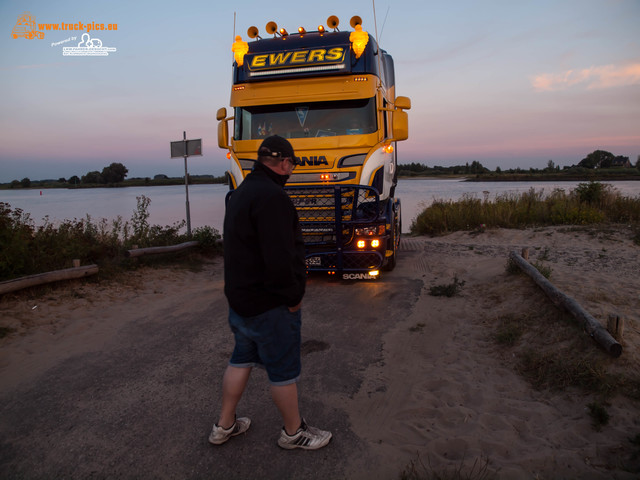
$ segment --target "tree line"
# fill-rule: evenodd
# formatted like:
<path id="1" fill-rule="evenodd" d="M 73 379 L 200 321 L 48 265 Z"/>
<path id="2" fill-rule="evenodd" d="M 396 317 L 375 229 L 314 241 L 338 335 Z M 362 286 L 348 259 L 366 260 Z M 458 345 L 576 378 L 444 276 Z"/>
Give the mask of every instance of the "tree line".
<path id="1" fill-rule="evenodd" d="M 478 175 L 492 172 L 488 168 L 484 167 L 479 161 L 474 161 L 469 164 L 446 167 L 437 165 L 430 167 L 425 164 L 413 162 L 409 164 L 402 164 L 398 165 L 398 175 L 413 176 L 417 175 L 442 174 L 465 175 Z M 583 169 L 594 170 L 599 169 L 622 168 L 634 168 L 629 158 L 625 156 L 616 156 L 610 152 L 600 150 L 596 150 L 585 157 L 578 164 L 563 168 L 562 171 L 573 171 Z M 533 168 L 525 169 L 519 168 L 502 170 L 500 167 L 496 167 L 495 173 L 500 174 L 527 174 L 556 173 L 561 172 L 561 168 L 552 161 L 554 160 L 549 160 L 545 169 L 537 169 Z M 635 168 L 640 171 L 640 154 L 635 164 Z"/>
<path id="2" fill-rule="evenodd" d="M 32 181 L 29 177 L 21 180 L 14 180 L 7 186 L 10 188 L 28 188 L 37 187 L 44 188 L 89 187 L 105 185 L 110 186 L 132 186 L 165 185 L 184 184 L 184 177 L 172 178 L 162 174 L 155 175 L 153 179 L 148 177 L 144 178 L 135 178 L 127 179 L 128 169 L 121 163 L 112 163 L 99 171 L 91 171 L 80 177 L 75 175 L 67 179 L 62 177 L 58 179 Z M 226 176 L 222 176 L 216 177 L 212 175 L 188 175 L 187 180 L 189 184 L 209 184 L 213 183 L 218 184 L 227 182 Z M 5 189 L 8 184 L 4 184 Z"/>
<path id="3" fill-rule="evenodd" d="M 114 162 L 99 171 L 91 171 L 80 177 L 74 175 L 68 179 L 59 178 L 56 183 L 63 185 L 79 186 L 100 185 L 113 185 L 122 184 L 127 176 L 128 170 L 123 164 Z M 429 167 L 425 164 L 419 163 L 402 164 L 398 165 L 398 174 L 404 176 L 449 174 L 458 175 L 479 175 L 492 172 L 475 159 L 470 163 L 448 167 L 440 166 Z M 577 166 L 564 167 L 564 170 L 586 169 L 633 168 L 628 156 L 616 156 L 610 152 L 601 150 L 595 150 L 580 161 Z M 562 171 L 553 161 L 549 160 L 545 169 L 523 169 L 519 168 L 503 170 L 498 166 L 495 170 L 496 174 L 524 174 L 554 173 Z M 202 181 L 192 181 L 194 177 L 188 176 L 188 183 L 226 183 L 226 177 L 220 177 L 202 176 Z M 33 182 L 27 177 L 20 180 L 14 180 L 9 184 L 10 188 L 30 188 Z M 160 183 L 164 180 L 171 180 L 165 175 L 156 175 L 153 183 Z M 635 166 L 640 172 L 640 154 Z M 151 178 L 144 179 L 144 184 L 151 184 Z M 40 185 L 47 182 L 41 180 Z"/>
<path id="4" fill-rule="evenodd" d="M 125 179 L 128 173 L 128 169 L 121 163 L 116 163 L 114 162 L 102 169 L 102 171 L 91 171 L 81 177 L 74 175 L 68 179 L 60 178 L 56 181 L 59 183 L 75 185 L 82 184 L 113 184 L 122 183 Z M 11 188 L 21 187 L 26 188 L 31 187 L 32 181 L 28 178 L 23 178 L 21 181 L 13 180 L 10 185 Z"/>

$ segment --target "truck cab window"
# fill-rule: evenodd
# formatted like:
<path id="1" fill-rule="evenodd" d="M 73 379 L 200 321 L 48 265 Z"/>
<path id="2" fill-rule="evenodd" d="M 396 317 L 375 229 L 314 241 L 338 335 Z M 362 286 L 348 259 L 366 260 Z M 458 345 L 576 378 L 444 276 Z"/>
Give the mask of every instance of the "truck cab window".
<path id="1" fill-rule="evenodd" d="M 272 135 L 279 135 L 286 138 L 297 138 L 331 136 L 366 134 L 377 132 L 375 97 L 365 99 L 358 99 L 342 101 L 312 102 L 301 104 L 286 104 L 244 107 L 237 107 L 235 113 L 235 139 L 240 140 L 247 140 L 260 139 Z"/>

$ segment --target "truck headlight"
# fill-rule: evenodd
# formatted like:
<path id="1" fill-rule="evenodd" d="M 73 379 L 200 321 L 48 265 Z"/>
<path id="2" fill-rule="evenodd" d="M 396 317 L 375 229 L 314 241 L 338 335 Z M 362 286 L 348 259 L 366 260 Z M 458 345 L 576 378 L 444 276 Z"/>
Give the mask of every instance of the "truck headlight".
<path id="1" fill-rule="evenodd" d="M 355 229 L 355 234 L 358 236 L 362 236 L 385 235 L 385 224 L 372 226 L 364 227 L 360 227 Z"/>

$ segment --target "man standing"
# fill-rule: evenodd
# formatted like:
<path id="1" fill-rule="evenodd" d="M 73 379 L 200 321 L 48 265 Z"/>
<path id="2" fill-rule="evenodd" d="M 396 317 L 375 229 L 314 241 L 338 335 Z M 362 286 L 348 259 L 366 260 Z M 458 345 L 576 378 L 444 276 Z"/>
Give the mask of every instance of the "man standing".
<path id="1" fill-rule="evenodd" d="M 294 168 L 295 158 L 290 142 L 280 136 L 270 136 L 263 141 L 258 150 L 258 159 L 253 170 L 230 196 L 227 204 L 223 230 L 225 291 L 229 304 L 229 323 L 235 338 L 235 347 L 223 377 L 220 418 L 213 428 L 208 440 L 215 445 L 225 443 L 230 437 L 246 432 L 252 422 L 247 417 L 236 418 L 236 408 L 246 387 L 253 366 L 262 366 L 266 369 L 271 386 L 272 397 L 283 419 L 284 424 L 277 444 L 284 449 L 300 448 L 313 450 L 325 446 L 331 440 L 331 433 L 307 425 L 299 413 L 297 383 L 300 374 L 301 302 L 305 291 L 306 273 L 304 246 L 296 209 L 283 188 Z"/>

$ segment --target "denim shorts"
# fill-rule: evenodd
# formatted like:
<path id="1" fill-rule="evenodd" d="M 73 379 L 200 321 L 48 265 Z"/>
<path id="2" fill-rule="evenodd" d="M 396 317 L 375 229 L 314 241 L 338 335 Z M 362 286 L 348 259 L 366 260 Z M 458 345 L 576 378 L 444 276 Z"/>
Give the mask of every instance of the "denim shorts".
<path id="1" fill-rule="evenodd" d="M 258 315 L 250 317 L 243 317 L 236 313 L 233 309 L 229 308 L 229 323 L 235 338 L 235 347 L 228 365 L 241 368 L 245 367 L 261 366 L 266 369 L 270 383 L 275 386 L 293 384 L 299 379 L 301 368 L 300 356 L 301 336 L 301 310 L 291 313 L 286 306 L 281 306 Z"/>

